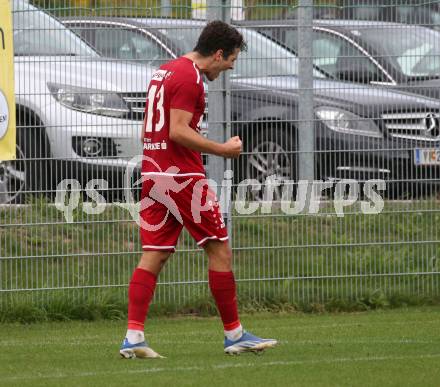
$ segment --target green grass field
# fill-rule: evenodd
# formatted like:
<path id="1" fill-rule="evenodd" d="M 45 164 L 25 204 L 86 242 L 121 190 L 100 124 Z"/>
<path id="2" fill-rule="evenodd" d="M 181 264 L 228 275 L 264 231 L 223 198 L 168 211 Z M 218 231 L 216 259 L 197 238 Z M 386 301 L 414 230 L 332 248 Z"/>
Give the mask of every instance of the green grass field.
<path id="1" fill-rule="evenodd" d="M 242 319 L 245 326 L 256 334 L 278 338 L 280 346 L 259 356 L 247 354 L 232 357 L 223 354 L 221 326 L 217 318 L 193 318 L 189 317 L 152 319 L 147 326 L 148 338 L 152 347 L 168 358 L 151 360 L 121 360 L 117 351 L 126 325 L 121 321 L 43 323 L 29 325 L 5 324 L 0 326 L 0 386 L 12 386 L 94 386 L 269 386 L 440 386 L 440 307 L 424 307 L 352 314 L 263 314 L 245 315 Z"/>

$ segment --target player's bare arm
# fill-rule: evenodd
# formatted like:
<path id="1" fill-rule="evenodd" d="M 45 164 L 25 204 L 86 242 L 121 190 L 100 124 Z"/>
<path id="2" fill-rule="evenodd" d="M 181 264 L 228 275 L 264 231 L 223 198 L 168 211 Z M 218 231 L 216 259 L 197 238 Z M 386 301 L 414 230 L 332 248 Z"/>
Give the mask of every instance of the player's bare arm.
<path id="1" fill-rule="evenodd" d="M 189 124 L 190 124 L 193 114 L 184 110 L 176 109 L 170 109 L 170 130 L 169 135 L 170 139 L 185 147 L 198 151 L 228 158 L 238 158 L 242 149 L 242 142 L 238 136 L 233 137 L 224 143 L 218 143 L 208 139 L 192 129 Z"/>

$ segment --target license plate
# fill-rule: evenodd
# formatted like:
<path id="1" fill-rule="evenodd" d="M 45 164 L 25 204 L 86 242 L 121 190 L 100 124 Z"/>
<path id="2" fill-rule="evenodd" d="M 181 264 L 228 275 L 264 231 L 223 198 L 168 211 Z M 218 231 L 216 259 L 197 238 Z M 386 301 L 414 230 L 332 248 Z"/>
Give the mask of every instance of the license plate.
<path id="1" fill-rule="evenodd" d="M 417 165 L 440 165 L 440 149 L 423 149 L 417 148 L 415 149 L 414 150 L 414 164 Z"/>

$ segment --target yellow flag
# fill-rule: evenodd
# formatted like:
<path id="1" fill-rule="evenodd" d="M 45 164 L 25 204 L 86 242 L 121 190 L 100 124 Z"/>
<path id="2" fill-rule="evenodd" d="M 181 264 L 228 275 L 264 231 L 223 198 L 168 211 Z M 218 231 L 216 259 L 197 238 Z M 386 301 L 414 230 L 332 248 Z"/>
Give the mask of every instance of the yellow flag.
<path id="1" fill-rule="evenodd" d="M 0 0 L 0 92 L 0 161 L 9 160 L 14 160 L 16 156 L 16 132 L 15 109 L 14 80 L 14 66 L 13 37 L 11 4 L 11 0 Z"/>

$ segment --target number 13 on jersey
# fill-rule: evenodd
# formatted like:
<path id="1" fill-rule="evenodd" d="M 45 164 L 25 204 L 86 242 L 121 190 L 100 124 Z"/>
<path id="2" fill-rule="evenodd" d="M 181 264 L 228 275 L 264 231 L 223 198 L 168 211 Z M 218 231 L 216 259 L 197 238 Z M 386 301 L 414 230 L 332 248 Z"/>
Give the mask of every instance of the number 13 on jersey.
<path id="1" fill-rule="evenodd" d="M 148 92 L 147 103 L 148 101 L 147 109 L 147 113 L 145 118 L 144 129 L 145 132 L 153 132 L 151 131 L 159 132 L 162 128 L 164 126 L 165 120 L 163 102 L 164 104 L 164 89 L 163 85 L 158 89 L 158 85 L 151 85 L 151 86 Z M 157 113 L 159 116 L 159 120 L 157 120 Z"/>

